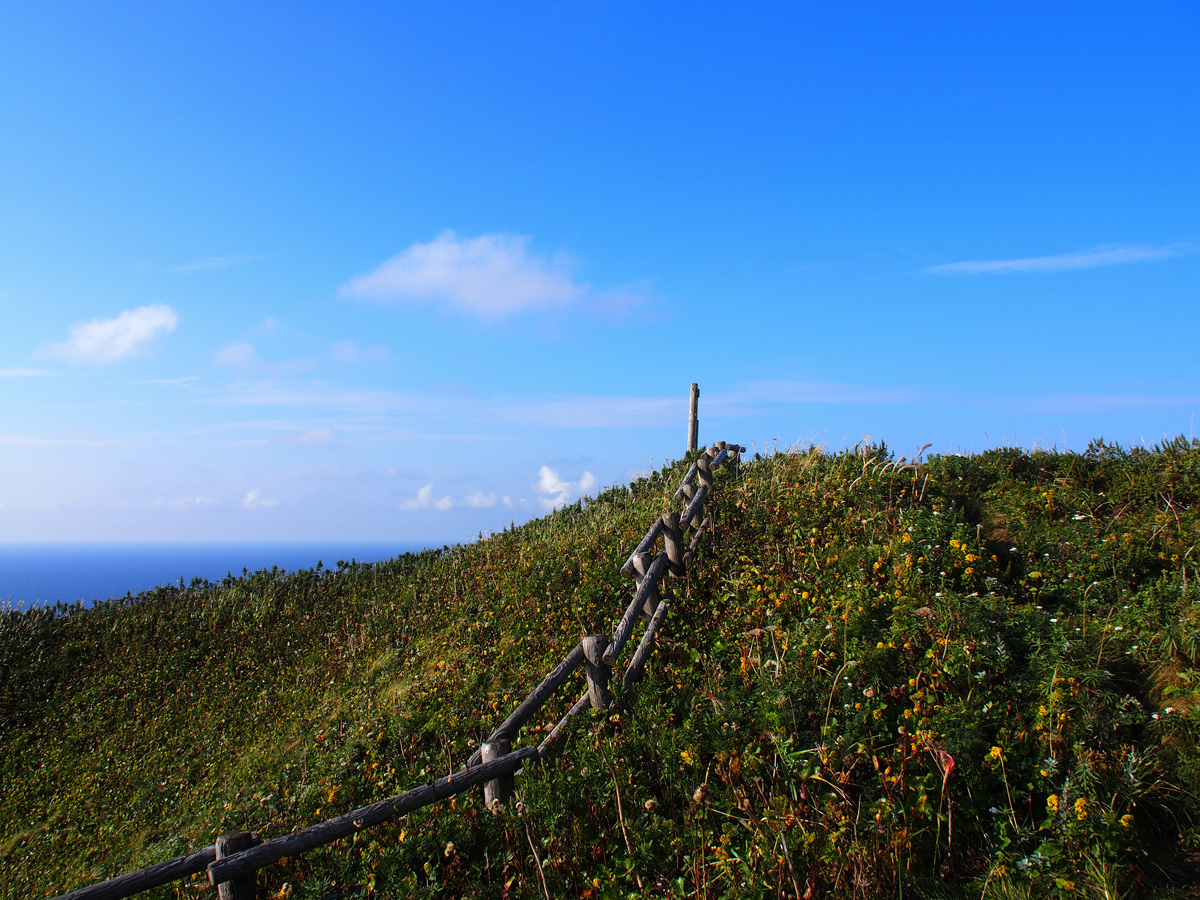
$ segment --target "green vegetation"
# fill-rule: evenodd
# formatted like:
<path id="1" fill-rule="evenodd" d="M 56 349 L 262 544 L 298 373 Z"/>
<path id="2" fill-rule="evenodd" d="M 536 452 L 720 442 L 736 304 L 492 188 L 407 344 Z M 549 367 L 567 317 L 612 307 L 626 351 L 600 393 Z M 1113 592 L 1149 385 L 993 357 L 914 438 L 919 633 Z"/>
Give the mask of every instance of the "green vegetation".
<path id="1" fill-rule="evenodd" d="M 335 891 L 382 897 L 1052 897 L 1185 896 L 1200 813 L 1200 585 L 1200 445 L 1179 440 L 1150 451 L 1095 444 L 1084 455 L 1004 450 L 901 466 L 881 446 L 833 456 L 814 451 L 773 455 L 718 474 L 713 529 L 687 578 L 671 583 L 677 599 L 646 678 L 616 712 L 585 714 L 558 757 L 517 779 L 520 802 L 493 816 L 472 793 L 260 873 L 264 897 L 323 898 Z M 477 543 L 371 566 L 351 564 L 288 575 L 267 571 L 80 608 L 3 613 L 0 627 L 0 894 L 43 897 L 210 843 L 219 831 L 249 826 L 269 838 L 407 788 L 453 768 L 584 634 L 608 630 L 630 595 L 617 570 L 655 515 L 671 509 L 684 464 Z M 534 743 L 582 690 L 581 677 L 518 739 Z M 212 897 L 200 878 L 151 893 L 153 897 Z"/>

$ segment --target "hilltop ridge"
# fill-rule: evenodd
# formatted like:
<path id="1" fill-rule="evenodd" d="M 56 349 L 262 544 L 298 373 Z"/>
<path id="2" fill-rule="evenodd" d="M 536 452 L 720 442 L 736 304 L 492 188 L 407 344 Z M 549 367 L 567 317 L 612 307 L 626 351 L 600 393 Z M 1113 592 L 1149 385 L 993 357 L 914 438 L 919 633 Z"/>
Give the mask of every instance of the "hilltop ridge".
<path id="1" fill-rule="evenodd" d="M 1173 893 L 1190 883 L 1198 775 L 1196 679 L 1200 650 L 1196 555 L 1200 446 L 1181 439 L 1147 451 L 1094 443 L 1085 454 L 997 450 L 974 456 L 936 456 L 921 464 L 897 460 L 883 447 L 771 454 L 718 473 L 713 527 L 687 577 L 671 583 L 676 602 L 645 680 L 611 714 L 589 713 L 555 760 L 527 771 L 517 784 L 521 802 L 494 816 L 469 794 L 262 872 L 263 895 L 323 898 L 332 891 L 389 897 L 544 896 L 590 896 L 942 896 Z M 11 895 L 48 896 L 201 846 L 231 827 L 281 834 L 448 772 L 582 635 L 609 631 L 633 587 L 618 571 L 650 521 L 668 509 L 687 460 L 471 545 L 290 574 L 271 570 L 92 606 L 0 613 L 0 887 Z M 534 741 L 562 712 L 560 699 L 516 743 Z M 199 879 L 144 896 L 210 896 Z"/>

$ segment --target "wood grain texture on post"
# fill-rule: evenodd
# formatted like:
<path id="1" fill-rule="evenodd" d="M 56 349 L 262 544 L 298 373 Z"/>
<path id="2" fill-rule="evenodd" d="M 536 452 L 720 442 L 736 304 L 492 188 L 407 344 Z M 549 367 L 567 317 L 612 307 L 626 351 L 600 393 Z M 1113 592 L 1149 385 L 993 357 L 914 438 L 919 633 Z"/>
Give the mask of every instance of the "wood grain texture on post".
<path id="1" fill-rule="evenodd" d="M 588 689 L 588 697 L 593 708 L 605 709 L 611 704 L 611 694 L 608 687 L 611 675 L 611 667 L 604 663 L 603 655 L 608 643 L 608 637 L 603 635 L 592 635 L 583 639 L 582 644 L 584 650 Z"/>
<path id="2" fill-rule="evenodd" d="M 703 517 L 703 504 L 709 492 L 708 485 L 702 485 L 697 491 L 695 495 L 690 501 L 681 519 L 681 523 L 686 524 L 690 527 Z"/>
<path id="3" fill-rule="evenodd" d="M 655 558 L 615 630 L 610 644 L 603 656 L 604 662 L 610 666 L 614 664 L 629 636 L 651 590 L 656 587 L 656 582 L 668 565 L 666 553 L 662 552 Z"/>
<path id="4" fill-rule="evenodd" d="M 621 574 L 626 577 L 633 577 L 635 573 L 634 564 L 635 558 L 642 554 L 649 552 L 663 529 L 663 524 L 661 518 L 653 523 L 621 569 Z"/>
<path id="5" fill-rule="evenodd" d="M 689 422 L 688 433 L 688 452 L 692 452 L 696 450 L 698 446 L 698 407 L 699 389 L 697 383 L 691 383 L 690 394 Z"/>
<path id="6" fill-rule="evenodd" d="M 217 884 L 218 900 L 255 900 L 256 890 L 254 872 L 246 872 Z M 250 848 L 260 843 L 256 836 L 247 831 L 236 831 L 223 834 L 217 838 L 215 845 L 215 856 L 218 861 Z"/>
<path id="7" fill-rule="evenodd" d="M 525 761 L 539 757 L 537 748 L 522 748 L 490 763 L 460 770 L 450 775 L 319 824 L 265 842 L 224 859 L 218 859 L 208 866 L 209 884 L 218 884 L 265 867 L 280 859 L 296 856 L 354 834 L 364 829 L 462 792 L 482 783 L 519 769 Z"/>
<path id="8" fill-rule="evenodd" d="M 653 563 L 654 558 L 647 552 L 634 558 L 635 587 L 640 590 Z M 660 600 L 660 594 L 657 584 L 652 582 L 646 594 L 641 613 L 643 621 L 648 622 Z"/>
<path id="9" fill-rule="evenodd" d="M 485 805 L 489 810 L 495 811 L 512 797 L 514 790 L 514 776 L 509 773 L 484 782 L 483 788 Z M 482 762 L 487 764 L 510 754 L 512 749 L 511 742 L 507 737 L 484 742 L 481 748 Z"/>
<path id="10" fill-rule="evenodd" d="M 633 686 L 640 678 L 647 660 L 653 649 L 658 632 L 669 610 L 669 604 L 664 601 L 659 606 L 646 629 L 641 641 L 629 665 L 624 674 L 624 685 Z"/>
<path id="11" fill-rule="evenodd" d="M 700 543 L 706 531 L 712 525 L 712 517 L 710 515 L 705 517 L 696 530 L 692 539 L 688 550 L 684 555 L 685 562 L 690 565 L 696 555 Z"/>
<path id="12" fill-rule="evenodd" d="M 216 846 L 209 846 L 185 855 L 158 863 L 78 889 L 59 896 L 54 900 L 116 900 L 202 872 L 216 859 Z"/>
<path id="13" fill-rule="evenodd" d="M 683 538 L 680 526 L 680 513 L 671 512 L 665 514 L 660 518 L 663 524 L 664 548 L 667 554 L 670 572 L 674 577 L 681 577 L 686 574 L 685 564 L 683 558 L 685 550 L 683 544 Z"/>

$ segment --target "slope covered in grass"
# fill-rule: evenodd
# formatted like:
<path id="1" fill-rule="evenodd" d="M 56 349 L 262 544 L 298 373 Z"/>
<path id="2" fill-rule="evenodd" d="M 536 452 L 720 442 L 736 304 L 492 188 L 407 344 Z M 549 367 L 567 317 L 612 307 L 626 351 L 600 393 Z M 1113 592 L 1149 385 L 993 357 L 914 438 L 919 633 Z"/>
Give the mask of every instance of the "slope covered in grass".
<path id="1" fill-rule="evenodd" d="M 814 450 L 754 460 L 718 475 L 713 529 L 686 579 L 672 581 L 673 610 L 645 681 L 613 711 L 584 715 L 559 756 L 517 778 L 520 802 L 493 816 L 470 794 L 261 872 L 259 889 L 267 896 L 497 897 L 1062 896 L 1169 895 L 1186 890 L 1197 809 L 1200 641 L 1197 554 L 1200 447 L 1180 441 L 1149 452 L 1095 444 L 1085 455 L 1002 450 L 899 467 L 881 447 L 832 456 Z M 269 839 L 449 772 L 585 633 L 607 632 L 631 593 L 617 570 L 655 516 L 670 509 L 683 464 L 478 543 L 370 566 L 346 565 L 289 575 L 267 572 L 78 609 L 0 615 L 0 894 L 44 897 L 209 843 L 224 829 L 253 828 Z M 515 743 L 534 743 L 583 688 L 580 676 Z M 212 896 L 200 879 L 156 890 L 150 897 Z"/>

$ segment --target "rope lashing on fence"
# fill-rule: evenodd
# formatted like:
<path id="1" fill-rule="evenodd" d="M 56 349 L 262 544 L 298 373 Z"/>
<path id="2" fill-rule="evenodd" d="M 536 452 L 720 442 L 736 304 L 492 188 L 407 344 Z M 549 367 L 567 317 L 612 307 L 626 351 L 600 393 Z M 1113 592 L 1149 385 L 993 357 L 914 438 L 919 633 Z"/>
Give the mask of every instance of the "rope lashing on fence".
<path id="1" fill-rule="evenodd" d="M 526 762 L 547 758 L 572 719 L 588 708 L 606 708 L 612 703 L 609 685 L 612 669 L 640 617 L 647 624 L 622 680 L 627 688 L 638 683 L 670 607 L 658 583 L 666 574 L 682 578 L 712 520 L 702 509 L 714 483 L 713 471 L 728 460 L 738 461 L 746 447 L 722 442 L 706 450 L 690 468 L 674 498 L 687 504 L 683 513 L 667 513 L 656 519 L 620 571 L 635 580 L 634 596 L 610 636 L 594 635 L 582 639 L 469 758 L 465 766 L 450 775 L 327 821 L 263 842 L 248 833 L 237 833 L 243 849 L 225 854 L 224 835 L 215 845 L 62 895 L 54 900 L 115 900 L 207 870 L 210 885 L 217 886 L 222 900 L 246 900 L 254 897 L 253 873 L 281 859 L 296 856 L 483 784 L 486 797 L 502 801 L 512 790 L 512 777 Z M 538 746 L 512 750 L 510 741 L 581 664 L 586 668 L 588 687 Z M 656 554 L 651 553 L 661 535 L 664 549 Z M 695 529 L 684 551 L 685 531 Z"/>

